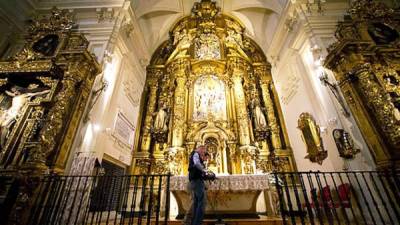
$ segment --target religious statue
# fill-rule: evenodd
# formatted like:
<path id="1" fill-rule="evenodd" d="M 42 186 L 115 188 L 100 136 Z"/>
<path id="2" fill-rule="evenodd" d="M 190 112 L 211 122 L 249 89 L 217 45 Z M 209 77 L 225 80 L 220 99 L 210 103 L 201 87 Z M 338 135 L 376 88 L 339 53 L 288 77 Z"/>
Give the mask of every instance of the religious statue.
<path id="1" fill-rule="evenodd" d="M 34 91 L 32 92 L 28 92 L 24 93 L 20 90 L 15 87 L 11 88 L 11 91 L 5 90 L 5 94 L 12 98 L 11 105 L 8 109 L 1 111 L 0 118 L 0 147 L 4 147 L 5 142 L 11 126 L 20 114 L 21 109 L 29 102 L 32 97 L 46 94 L 50 92 L 50 90 L 47 90 L 35 92 L 34 90 L 37 90 L 38 84 L 32 84 L 28 86 L 28 91 Z"/>
<path id="2" fill-rule="evenodd" d="M 168 117 L 167 108 L 164 103 L 162 103 L 160 108 L 156 114 L 155 120 L 154 123 L 154 127 L 153 127 L 156 132 L 163 132 L 167 131 L 168 127 L 167 126 L 167 119 Z"/>
<path id="3" fill-rule="evenodd" d="M 390 104 L 393 108 L 393 114 L 397 121 L 400 121 L 400 103 L 399 84 L 398 75 L 396 72 L 392 72 L 394 73 L 384 75 L 383 78 L 384 82 L 384 86 L 388 93 L 387 96 L 388 99 Z"/>
<path id="4" fill-rule="evenodd" d="M 267 127 L 267 123 L 264 114 L 261 109 L 260 104 L 258 99 L 253 99 L 251 103 L 251 105 L 255 127 L 256 130 L 265 130 Z"/>
<path id="5" fill-rule="evenodd" d="M 190 37 L 187 32 L 188 31 L 184 29 L 181 31 L 176 31 L 174 35 L 174 40 L 173 45 L 176 46 L 178 47 L 176 48 L 189 47 L 190 43 Z"/>
<path id="6" fill-rule="evenodd" d="M 193 39 L 191 35 L 189 34 L 188 33 L 186 29 L 182 29 L 182 30 L 178 31 L 180 30 L 175 31 L 173 35 L 173 46 L 176 46 L 174 51 L 172 52 L 168 58 L 168 61 L 170 61 L 174 59 L 175 57 L 180 56 L 184 56 L 187 54 L 187 50 L 188 50 L 191 44 L 192 39 Z"/>
<path id="7" fill-rule="evenodd" d="M 254 161 L 252 158 L 252 155 L 250 153 L 246 152 L 245 153 L 243 156 L 243 162 L 244 164 L 243 169 L 245 174 L 252 174 L 256 171 L 254 171 L 254 165 L 253 167 Z"/>
<path id="8" fill-rule="evenodd" d="M 243 48 L 243 44 L 242 37 L 240 33 L 237 33 L 233 30 L 229 29 L 227 32 L 227 36 L 225 40 L 226 42 L 227 43 L 237 45 L 241 47 L 242 48 Z"/>
<path id="9" fill-rule="evenodd" d="M 304 158 L 310 159 L 311 162 L 316 162 L 322 165 L 323 160 L 327 158 L 327 152 L 324 148 L 321 136 L 320 135 L 320 129 L 319 125 L 317 125 L 315 120 L 314 119 L 311 114 L 307 113 L 302 113 L 298 121 L 298 128 L 301 130 L 302 134 L 302 138 L 306 145 L 308 155 Z"/>
<path id="10" fill-rule="evenodd" d="M 337 147 L 339 152 L 340 157 L 347 159 L 350 159 L 354 158 L 356 154 L 360 152 L 360 149 L 356 148 L 352 139 L 349 133 L 342 129 L 334 129 L 332 133 Z"/>

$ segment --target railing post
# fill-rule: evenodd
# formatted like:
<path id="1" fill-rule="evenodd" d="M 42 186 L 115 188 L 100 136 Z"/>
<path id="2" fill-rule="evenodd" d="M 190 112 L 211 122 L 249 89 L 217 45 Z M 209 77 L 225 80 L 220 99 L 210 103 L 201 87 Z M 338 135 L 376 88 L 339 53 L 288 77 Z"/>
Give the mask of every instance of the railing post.
<path id="1" fill-rule="evenodd" d="M 169 218 L 170 202 L 170 181 L 171 173 L 168 173 L 167 176 L 166 193 L 166 197 L 165 214 L 165 218 L 164 225 L 167 225 L 168 223 Z"/>
<path id="2" fill-rule="evenodd" d="M 279 200 L 280 210 L 283 222 L 284 225 L 287 225 L 286 217 L 285 213 L 285 209 L 284 205 L 285 203 L 284 198 L 281 187 L 279 180 L 278 173 L 276 172 L 272 173 L 274 174 L 275 182 L 278 195 Z"/>

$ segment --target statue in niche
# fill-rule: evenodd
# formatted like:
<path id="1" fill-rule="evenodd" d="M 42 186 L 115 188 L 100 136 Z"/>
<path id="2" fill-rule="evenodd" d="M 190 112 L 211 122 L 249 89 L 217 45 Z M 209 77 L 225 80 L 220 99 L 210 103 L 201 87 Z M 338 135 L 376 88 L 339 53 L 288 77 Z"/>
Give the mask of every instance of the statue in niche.
<path id="1" fill-rule="evenodd" d="M 350 159 L 354 158 L 356 154 L 360 152 L 360 149 L 356 148 L 352 139 L 349 133 L 345 131 L 342 129 L 336 129 L 334 130 L 333 131 L 333 136 L 337 147 L 339 152 L 340 157 L 348 159 Z"/>
<path id="2" fill-rule="evenodd" d="M 50 34 L 37 41 L 32 47 L 32 48 L 35 52 L 43 54 L 45 56 L 52 56 L 55 52 L 59 43 L 59 38 L 58 36 L 54 34 Z"/>
<path id="3" fill-rule="evenodd" d="M 243 155 L 243 164 L 244 162 L 243 169 L 245 174 L 254 174 L 254 160 L 251 152 L 247 151 L 245 151 Z"/>
<path id="4" fill-rule="evenodd" d="M 213 137 L 210 137 L 205 140 L 205 144 L 207 147 L 207 152 L 209 153 L 208 166 L 213 172 L 218 173 L 222 171 L 221 168 L 221 153 L 220 155 L 218 140 Z"/>
<path id="5" fill-rule="evenodd" d="M 256 98 L 254 98 L 251 103 L 253 118 L 256 130 L 266 130 L 267 126 L 267 123 L 263 112 L 260 106 L 260 103 L 258 99 Z"/>
<path id="6" fill-rule="evenodd" d="M 167 125 L 168 114 L 166 105 L 163 103 L 161 103 L 161 106 L 156 114 L 155 121 L 154 120 L 154 125 L 153 127 L 155 132 L 163 132 L 167 131 L 168 128 Z"/>
<path id="7" fill-rule="evenodd" d="M 395 92 L 389 92 L 387 96 L 388 96 L 387 98 L 389 102 L 389 103 L 392 107 L 393 111 L 393 115 L 397 121 L 400 121 L 400 96 Z"/>
<path id="8" fill-rule="evenodd" d="M 383 77 L 383 78 L 385 85 L 385 89 L 387 90 L 388 94 L 388 99 L 393 107 L 393 114 L 397 121 L 400 121 L 400 95 L 398 92 L 399 88 L 398 90 L 399 81 L 397 78 L 397 73 L 392 73 L 394 74 L 385 74 Z"/>
<path id="9" fill-rule="evenodd" d="M 50 90 L 40 90 L 37 84 L 30 84 L 27 89 L 27 92 L 23 93 L 22 89 L 18 89 L 16 86 L 12 87 L 10 91 L 6 90 L 5 94 L 13 99 L 11 101 L 11 106 L 5 110 L 1 110 L 0 115 L 0 147 L 4 147 L 5 142 L 8 135 L 10 131 L 11 126 L 16 120 L 20 113 L 22 109 L 33 97 L 46 94 L 50 92 Z"/>

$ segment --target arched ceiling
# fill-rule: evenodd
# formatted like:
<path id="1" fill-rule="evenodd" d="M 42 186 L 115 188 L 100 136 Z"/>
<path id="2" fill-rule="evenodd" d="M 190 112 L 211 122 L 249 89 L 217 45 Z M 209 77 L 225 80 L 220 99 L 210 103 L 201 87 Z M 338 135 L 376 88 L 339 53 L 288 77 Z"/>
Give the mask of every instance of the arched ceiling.
<path id="1" fill-rule="evenodd" d="M 222 13 L 226 14 L 238 19 L 246 28 L 246 34 L 257 42 L 264 51 L 267 51 L 278 23 L 279 18 L 288 0 L 216 0 L 217 4 L 221 9 Z M 132 0 L 132 7 L 134 11 L 145 39 L 147 46 L 152 53 L 160 44 L 168 38 L 169 29 L 181 18 L 190 15 L 193 4 L 200 0 Z"/>

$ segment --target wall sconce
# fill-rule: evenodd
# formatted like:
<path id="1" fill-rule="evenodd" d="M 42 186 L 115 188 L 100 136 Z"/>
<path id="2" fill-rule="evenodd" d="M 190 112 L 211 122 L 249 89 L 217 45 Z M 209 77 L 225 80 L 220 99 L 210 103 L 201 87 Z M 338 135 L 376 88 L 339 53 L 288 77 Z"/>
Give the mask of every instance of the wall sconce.
<path id="1" fill-rule="evenodd" d="M 320 80 L 322 84 L 323 85 L 327 87 L 328 87 L 335 97 L 342 108 L 342 112 L 345 117 L 349 117 L 350 115 L 350 114 L 345 104 L 345 101 L 342 96 L 336 83 L 331 83 L 329 80 L 328 75 L 326 72 L 322 72 L 322 73 L 319 77 Z"/>

